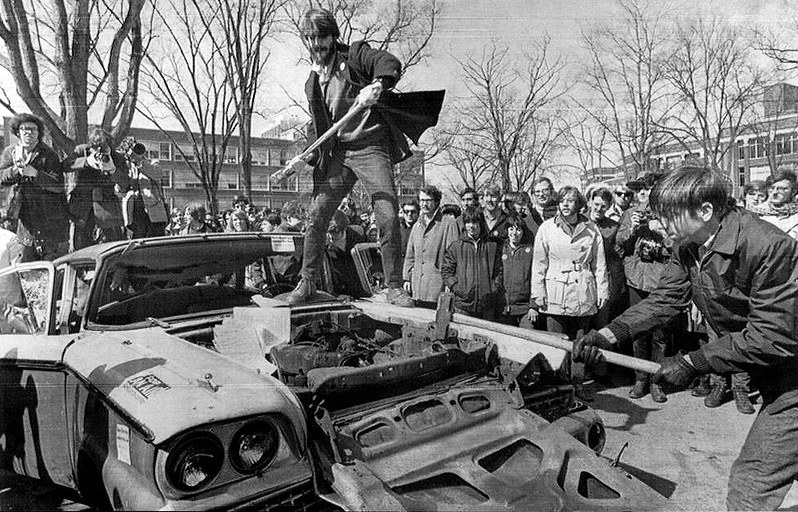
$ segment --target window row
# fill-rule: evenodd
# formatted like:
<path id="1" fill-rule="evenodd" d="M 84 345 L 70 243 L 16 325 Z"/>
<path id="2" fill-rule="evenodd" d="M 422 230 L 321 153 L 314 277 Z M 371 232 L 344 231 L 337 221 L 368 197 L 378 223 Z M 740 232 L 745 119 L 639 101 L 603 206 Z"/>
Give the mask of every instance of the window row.
<path id="1" fill-rule="evenodd" d="M 147 149 L 149 158 L 153 160 L 168 161 L 180 161 L 193 162 L 196 160 L 193 149 L 190 145 L 175 145 L 169 142 L 145 142 L 143 143 Z M 291 151 L 286 149 L 268 148 L 255 148 L 251 150 L 253 165 L 272 166 L 279 166 L 287 164 L 292 157 Z M 224 162 L 228 164 L 236 164 L 240 163 L 239 148 L 235 146 L 231 147 L 229 146 L 224 157 Z"/>
<path id="2" fill-rule="evenodd" d="M 798 133 L 776 135 L 772 141 L 766 137 L 751 139 L 746 142 L 741 140 L 737 142 L 737 152 L 738 160 L 745 160 L 746 156 L 751 159 L 762 158 L 766 158 L 772 149 L 777 156 L 798 153 Z"/>
<path id="3" fill-rule="evenodd" d="M 170 189 L 203 189 L 202 184 L 193 174 L 184 172 L 176 172 L 172 170 L 161 169 L 160 183 L 163 188 Z M 252 191 L 278 191 L 297 192 L 299 184 L 296 176 L 287 179 L 280 183 L 270 183 L 268 175 L 259 174 L 252 177 Z M 226 173 L 222 173 L 219 178 L 218 190 L 242 190 L 241 178 L 239 174 Z"/>

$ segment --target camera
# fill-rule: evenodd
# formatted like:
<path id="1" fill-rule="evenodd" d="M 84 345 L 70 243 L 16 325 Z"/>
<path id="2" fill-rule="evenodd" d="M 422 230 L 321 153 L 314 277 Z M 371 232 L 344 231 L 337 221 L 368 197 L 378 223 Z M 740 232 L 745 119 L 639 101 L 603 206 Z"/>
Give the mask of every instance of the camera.
<path id="1" fill-rule="evenodd" d="M 639 257 L 641 262 L 650 263 L 655 262 L 666 263 L 670 257 L 670 249 L 664 246 L 662 242 L 660 241 L 648 238 L 644 238 L 640 240 L 638 252 Z"/>

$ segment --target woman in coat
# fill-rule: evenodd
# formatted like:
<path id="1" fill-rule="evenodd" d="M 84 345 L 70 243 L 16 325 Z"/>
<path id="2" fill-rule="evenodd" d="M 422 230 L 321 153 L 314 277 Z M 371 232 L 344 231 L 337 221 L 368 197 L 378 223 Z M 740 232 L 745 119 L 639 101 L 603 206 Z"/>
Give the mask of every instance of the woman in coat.
<path id="1" fill-rule="evenodd" d="M 448 246 L 459 238 L 459 234 L 455 219 L 443 213 L 440 208 L 441 193 L 435 186 L 427 185 L 419 193 L 420 217 L 411 230 L 406 251 L 403 269 L 404 288 L 412 297 L 418 306 L 434 308 L 444 285 L 441 271 L 444 261 L 445 251 Z"/>
<path id="2" fill-rule="evenodd" d="M 589 328 L 591 317 L 607 302 L 609 293 L 607 271 L 602 236 L 597 226 L 587 218 L 579 213 L 586 204 L 585 198 L 575 187 L 566 186 L 558 193 L 559 209 L 556 216 L 544 222 L 538 231 L 534 246 L 531 294 L 540 311 L 547 316 L 547 328 L 550 332 L 565 333 L 571 340 L 581 335 Z"/>

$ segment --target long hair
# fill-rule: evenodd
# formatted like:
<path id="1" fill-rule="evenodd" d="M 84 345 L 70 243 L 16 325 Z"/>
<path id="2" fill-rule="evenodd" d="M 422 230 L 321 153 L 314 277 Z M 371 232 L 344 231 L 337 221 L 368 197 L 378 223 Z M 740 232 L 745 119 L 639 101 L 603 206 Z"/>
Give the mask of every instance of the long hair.
<path id="1" fill-rule="evenodd" d="M 669 220 L 677 219 L 684 214 L 691 214 L 699 210 L 702 204 L 707 202 L 712 205 L 715 213 L 722 217 L 730 209 L 733 202 L 731 194 L 731 186 L 727 179 L 717 172 L 701 167 L 686 167 L 667 174 L 654 185 L 649 198 L 649 204 L 654 213 L 661 218 Z"/>

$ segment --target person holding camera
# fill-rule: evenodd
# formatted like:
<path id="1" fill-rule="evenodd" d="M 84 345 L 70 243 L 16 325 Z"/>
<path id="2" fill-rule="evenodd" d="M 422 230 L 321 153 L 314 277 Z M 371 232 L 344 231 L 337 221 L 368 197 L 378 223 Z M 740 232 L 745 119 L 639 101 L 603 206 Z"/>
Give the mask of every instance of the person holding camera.
<path id="1" fill-rule="evenodd" d="M 16 144 L 7 146 L 0 156 L 0 215 L 9 218 L 21 244 L 25 247 L 25 258 L 53 259 L 65 252 L 68 217 L 64 191 L 64 179 L 60 165 L 60 158 L 42 139 L 44 135 L 44 124 L 39 118 L 31 114 L 18 114 L 13 117 L 10 124 L 11 133 L 19 140 Z"/>
<path id="2" fill-rule="evenodd" d="M 88 143 L 76 146 L 74 154 L 62 163 L 67 180 L 68 207 L 72 217 L 70 229 L 70 250 L 75 250 L 99 243 L 124 239 L 124 218 L 122 210 L 122 199 L 131 187 L 127 164 L 123 155 L 111 149 L 110 138 L 101 128 L 95 128 L 89 136 Z"/>
<path id="3" fill-rule="evenodd" d="M 137 141 L 132 137 L 127 137 L 118 148 L 125 157 L 128 165 L 131 188 L 123 199 L 125 223 L 131 239 L 164 236 L 169 217 L 163 190 L 159 181 L 159 172 L 147 157 L 145 146 Z"/>
<path id="4" fill-rule="evenodd" d="M 662 175 L 648 171 L 638 179 L 627 183 L 627 187 L 635 192 L 637 204 L 623 213 L 616 238 L 617 252 L 622 255 L 624 272 L 629 293 L 629 302 L 632 307 L 647 297 L 656 287 L 670 257 L 670 250 L 664 245 L 664 238 L 658 223 L 649 206 L 649 194 Z M 633 342 L 633 356 L 659 363 L 664 358 L 667 341 L 666 328 L 660 328 L 640 334 Z M 629 393 L 630 398 L 640 399 L 650 392 L 653 400 L 659 403 L 667 401 L 667 395 L 658 384 L 650 384 L 648 373 L 637 371 L 635 383 Z"/>

